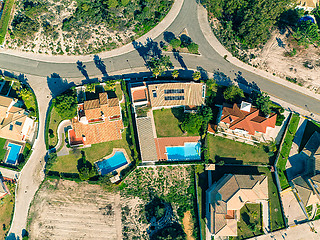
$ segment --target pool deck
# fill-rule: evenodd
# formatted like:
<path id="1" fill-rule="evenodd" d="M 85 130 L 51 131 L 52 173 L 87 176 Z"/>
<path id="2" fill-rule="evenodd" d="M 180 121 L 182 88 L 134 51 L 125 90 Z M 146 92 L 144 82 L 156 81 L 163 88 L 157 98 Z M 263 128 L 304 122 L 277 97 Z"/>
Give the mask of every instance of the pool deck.
<path id="1" fill-rule="evenodd" d="M 128 155 L 127 154 L 126 150 L 123 148 L 113 148 L 113 149 L 112 153 L 95 162 L 94 164 L 96 167 L 98 171 L 97 163 L 108 159 L 112 157 L 113 157 L 116 152 L 123 152 L 124 155 L 127 161 L 127 162 L 128 163 L 123 166 L 114 170 L 115 172 L 116 170 L 119 176 L 120 174 L 120 172 L 124 169 L 130 164 L 131 164 L 131 161 Z"/>
<path id="2" fill-rule="evenodd" d="M 7 150 L 5 155 L 3 161 L 5 164 L 14 165 L 18 165 L 18 161 L 21 153 L 22 154 L 23 153 L 25 145 L 25 143 L 23 143 L 11 140 L 7 140 L 5 143 L 4 148 L 2 148 Z M 9 143 L 13 143 L 13 144 L 21 146 L 21 148 L 19 152 L 18 159 L 16 160 L 16 164 L 7 163 L 7 158 L 9 154 L 9 149 L 8 145 Z"/>
<path id="3" fill-rule="evenodd" d="M 189 137 L 173 137 L 157 138 L 155 139 L 156 143 L 157 154 L 159 162 L 160 161 L 168 161 L 165 147 L 176 146 L 184 146 L 184 143 L 189 142 L 197 142 L 200 140 L 200 136 L 193 136 Z"/>

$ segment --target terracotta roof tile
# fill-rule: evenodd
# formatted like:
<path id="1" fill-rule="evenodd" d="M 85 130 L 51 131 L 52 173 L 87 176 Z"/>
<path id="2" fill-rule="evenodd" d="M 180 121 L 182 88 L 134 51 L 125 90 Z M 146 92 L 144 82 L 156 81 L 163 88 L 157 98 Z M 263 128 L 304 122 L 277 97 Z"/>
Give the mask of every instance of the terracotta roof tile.
<path id="1" fill-rule="evenodd" d="M 100 105 L 103 105 L 108 104 L 108 97 L 107 92 L 102 92 L 104 93 L 99 93 L 99 97 Z"/>
<path id="2" fill-rule="evenodd" d="M 100 107 L 99 100 L 100 99 L 94 99 L 96 100 L 92 100 L 86 101 L 84 103 L 84 110 L 99 108 Z"/>

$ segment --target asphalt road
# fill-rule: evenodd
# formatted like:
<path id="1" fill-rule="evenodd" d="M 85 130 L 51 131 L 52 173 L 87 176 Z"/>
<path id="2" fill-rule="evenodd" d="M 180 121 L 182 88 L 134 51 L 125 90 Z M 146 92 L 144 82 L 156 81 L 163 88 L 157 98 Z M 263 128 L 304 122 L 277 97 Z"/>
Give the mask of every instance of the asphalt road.
<path id="1" fill-rule="evenodd" d="M 197 4 L 195 0 L 185 0 L 180 12 L 176 18 L 166 31 L 174 33 L 176 36 L 186 28 L 189 35 L 199 46 L 200 56 L 188 54 L 180 54 L 182 60 L 178 61 L 174 58 L 173 54 L 167 53 L 171 56 L 174 66 L 178 68 L 185 67 L 189 69 L 197 69 L 197 67 L 201 67 L 209 72 L 213 72 L 218 69 L 232 79 L 234 79 L 239 71 L 247 83 L 255 82 L 261 90 L 266 92 L 289 103 L 304 108 L 306 104 L 310 111 L 316 113 L 320 113 L 320 106 L 319 101 L 305 94 L 296 91 L 257 75 L 242 69 L 228 62 L 216 52 L 206 40 L 200 28 L 197 13 Z M 50 77 L 52 73 L 58 74 L 61 78 L 66 79 L 71 83 L 73 78 L 84 78 L 84 76 L 77 67 L 77 63 L 57 63 L 34 60 L 16 56 L 0 53 L 0 66 L 5 69 L 19 73 L 45 77 Z M 137 68 L 145 67 L 145 62 L 142 56 L 144 53 L 140 47 L 139 51 L 135 50 L 116 56 L 102 59 L 106 67 L 107 73 L 111 75 L 121 72 L 133 72 Z M 96 66 L 92 58 L 92 61 L 82 63 L 86 66 L 85 70 L 89 77 L 97 76 L 101 76 L 101 72 Z M 153 40 L 158 43 L 165 40 L 162 33 L 160 36 Z"/>

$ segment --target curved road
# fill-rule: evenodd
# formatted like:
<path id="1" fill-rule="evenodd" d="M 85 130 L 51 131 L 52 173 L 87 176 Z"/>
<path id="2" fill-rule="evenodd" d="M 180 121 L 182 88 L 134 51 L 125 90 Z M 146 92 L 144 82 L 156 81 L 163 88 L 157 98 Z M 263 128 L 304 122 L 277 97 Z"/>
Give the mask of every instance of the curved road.
<path id="1" fill-rule="evenodd" d="M 83 74 L 78 70 L 76 62 L 78 58 L 85 63 L 88 78 L 101 77 L 103 73 L 94 65 L 93 56 L 84 56 L 74 57 L 56 56 L 52 57 L 29 54 L 21 54 L 25 57 L 15 56 L 14 51 L 1 51 L 0 56 L 0 64 L 1 68 L 12 72 L 25 74 L 37 97 L 39 108 L 40 121 L 39 128 L 39 136 L 34 145 L 34 151 L 21 173 L 18 183 L 14 216 L 9 239 L 14 239 L 21 234 L 27 223 L 27 217 L 29 206 L 44 176 L 43 171 L 43 158 L 46 153 L 44 141 L 44 128 L 47 109 L 52 97 L 62 92 L 73 84 L 79 84 L 85 79 Z M 175 4 L 167 17 L 158 26 L 141 38 L 145 40 L 147 36 L 157 36 L 153 40 L 157 42 L 163 41 L 163 32 L 168 31 L 177 35 L 186 28 L 192 40 L 198 44 L 201 55 L 181 54 L 178 62 L 171 53 L 168 53 L 171 57 L 173 63 L 176 68 L 196 69 L 200 66 L 210 72 L 219 70 L 234 80 L 236 73 L 241 72 L 241 76 L 249 83 L 255 82 L 262 90 L 293 105 L 302 107 L 307 105 L 309 110 L 315 113 L 320 113 L 320 102 L 310 94 L 304 94 L 296 86 L 289 83 L 281 84 L 269 79 L 256 74 L 246 66 L 239 64 L 230 57 L 230 62 L 225 60 L 215 49 L 222 47 L 211 43 L 217 40 L 208 31 L 208 23 L 202 19 L 196 0 L 176 0 Z M 147 73 L 140 74 L 136 72 L 147 72 L 144 61 L 137 51 L 129 45 L 116 50 L 100 54 L 109 75 L 139 76 L 151 74 Z M 181 75 L 193 73 L 191 71 L 182 71 Z M 247 71 L 237 66 L 243 66 Z M 61 80 L 57 75 L 67 80 Z M 56 76 L 51 77 L 54 72 Z M 183 3 L 181 8 L 179 3 Z"/>

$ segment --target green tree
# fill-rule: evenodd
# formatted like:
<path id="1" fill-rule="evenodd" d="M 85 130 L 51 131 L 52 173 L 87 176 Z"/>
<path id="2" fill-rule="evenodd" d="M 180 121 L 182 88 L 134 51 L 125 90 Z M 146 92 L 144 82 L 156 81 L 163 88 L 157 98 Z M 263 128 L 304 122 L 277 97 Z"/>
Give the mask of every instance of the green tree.
<path id="1" fill-rule="evenodd" d="M 235 103 L 239 102 L 243 97 L 244 99 L 244 94 L 243 90 L 242 90 L 238 87 L 234 85 L 230 85 L 223 93 L 225 100 L 231 103 Z"/>
<path id="2" fill-rule="evenodd" d="M 193 78 L 193 80 L 198 81 L 201 77 L 201 73 L 197 71 L 195 72 L 194 72 L 192 76 Z"/>
<path id="3" fill-rule="evenodd" d="M 202 116 L 198 114 L 191 113 L 187 115 L 181 125 L 181 129 L 184 131 L 189 133 L 192 134 L 200 133 L 201 128 L 203 123 L 203 118 Z"/>
<path id="4" fill-rule="evenodd" d="M 47 174 L 48 172 L 56 161 L 57 159 L 57 154 L 55 152 L 51 152 L 51 154 L 50 152 L 46 160 L 46 164 L 45 168 Z"/>
<path id="5" fill-rule="evenodd" d="M 88 161 L 86 159 L 85 152 L 83 151 L 81 151 L 82 156 L 78 161 L 77 167 L 79 174 L 80 179 L 84 181 L 90 180 L 89 179 L 97 174 L 95 169 L 92 164 Z"/>
<path id="6" fill-rule="evenodd" d="M 197 44 L 193 42 L 187 46 L 188 51 L 193 54 L 198 54 L 198 46 L 199 48 L 198 44 Z"/>
<path id="7" fill-rule="evenodd" d="M 179 75 L 179 71 L 178 70 L 175 70 L 172 72 L 172 76 L 175 80 Z"/>
<path id="8" fill-rule="evenodd" d="M 313 22 L 309 20 L 307 21 L 301 21 L 299 22 L 295 31 L 293 34 L 293 37 L 297 40 L 298 44 L 307 47 L 311 44 L 319 43 L 320 39 L 320 36 L 318 27 L 315 23 L 311 23 Z"/>
<path id="9" fill-rule="evenodd" d="M 77 99 L 76 94 L 73 90 L 69 90 L 67 91 L 53 99 L 53 105 L 60 116 L 64 119 L 70 119 L 76 116 L 77 110 Z"/>
<path id="10" fill-rule="evenodd" d="M 95 92 L 95 88 L 96 84 L 92 83 L 91 84 L 87 84 L 86 87 L 86 91 L 89 92 Z"/>
<path id="11" fill-rule="evenodd" d="M 206 82 L 206 88 L 207 96 L 215 96 L 216 92 L 217 94 L 218 89 L 218 85 L 214 79 L 208 79 Z"/>
<path id="12" fill-rule="evenodd" d="M 173 47 L 171 48 L 178 49 L 176 48 L 180 47 L 181 43 L 181 40 L 176 38 L 175 38 L 170 41 L 170 45 Z"/>
<path id="13" fill-rule="evenodd" d="M 147 62 L 147 65 L 151 70 L 154 76 L 157 78 L 157 77 L 162 75 L 163 73 L 164 72 L 168 70 L 172 67 L 172 63 L 169 56 L 162 56 L 158 58 L 155 57 L 151 58 L 152 59 Z"/>
<path id="14" fill-rule="evenodd" d="M 254 105 L 266 116 L 270 114 L 271 112 L 271 106 L 272 102 L 271 102 L 270 98 L 267 93 L 261 92 L 263 93 L 253 92 L 252 95 L 252 100 Z"/>

